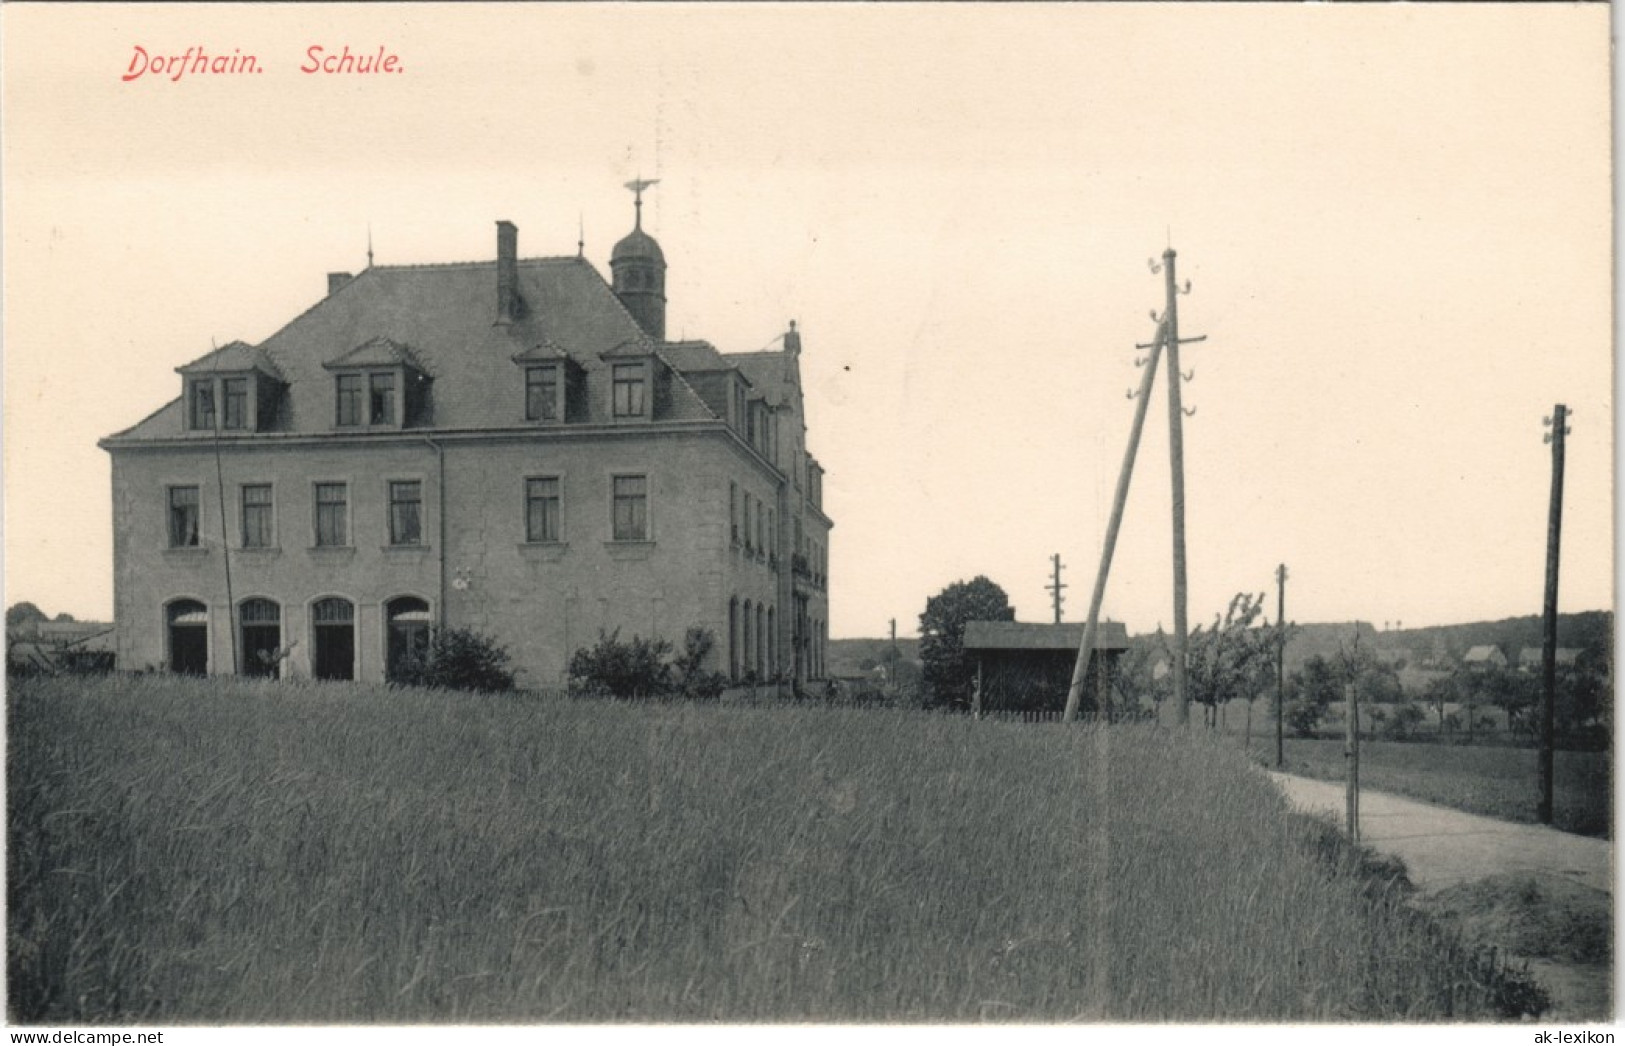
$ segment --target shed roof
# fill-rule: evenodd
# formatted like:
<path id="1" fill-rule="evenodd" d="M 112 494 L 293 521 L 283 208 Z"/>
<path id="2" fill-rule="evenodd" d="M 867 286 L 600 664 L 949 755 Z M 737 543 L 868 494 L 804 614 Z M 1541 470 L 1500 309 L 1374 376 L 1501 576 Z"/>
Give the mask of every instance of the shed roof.
<path id="1" fill-rule="evenodd" d="M 1085 626 L 1082 622 L 1054 624 L 993 621 L 974 621 L 966 623 L 963 645 L 966 650 L 1000 650 L 1077 651 L 1081 645 Z M 1101 622 L 1098 627 L 1095 644 L 1095 650 L 1123 650 L 1129 645 L 1126 625 L 1116 622 Z"/>

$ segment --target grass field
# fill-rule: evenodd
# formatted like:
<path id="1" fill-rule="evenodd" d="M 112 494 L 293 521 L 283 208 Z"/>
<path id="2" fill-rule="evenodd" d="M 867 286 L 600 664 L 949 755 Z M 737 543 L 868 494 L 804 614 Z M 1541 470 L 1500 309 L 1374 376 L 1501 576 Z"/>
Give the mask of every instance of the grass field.
<path id="1" fill-rule="evenodd" d="M 8 695 L 8 1000 L 14 1022 L 392 1022 L 1292 1020 L 1492 1018 L 1523 986 L 1401 903 L 1399 887 L 1357 872 L 1329 829 L 1295 815 L 1233 745 L 1136 729 L 1023 727 L 899 712 L 659 706 L 404 691 L 364 686 L 118 678 L 16 683 Z"/>
<path id="2" fill-rule="evenodd" d="M 1536 749 L 1361 740 L 1360 777 L 1362 787 L 1391 792 L 1471 812 L 1521 822 L 1536 823 L 1539 793 L 1538 756 Z M 1611 757 L 1609 753 L 1557 751 L 1554 760 L 1554 823 L 1560 829 L 1593 836 L 1612 837 Z M 1347 779 L 1343 741 L 1288 738 L 1283 745 L 1287 771 L 1337 782 Z M 1265 740 L 1254 736 L 1252 752 L 1258 761 L 1274 766 L 1275 745 L 1273 734 Z"/>

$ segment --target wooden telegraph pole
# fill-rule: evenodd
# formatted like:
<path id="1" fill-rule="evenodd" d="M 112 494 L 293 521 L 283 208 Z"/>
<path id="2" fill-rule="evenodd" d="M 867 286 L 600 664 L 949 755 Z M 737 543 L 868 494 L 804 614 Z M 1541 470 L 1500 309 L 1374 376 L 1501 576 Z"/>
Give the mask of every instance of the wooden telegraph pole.
<path id="1" fill-rule="evenodd" d="M 1541 783 L 1539 818 L 1541 823 L 1552 825 L 1554 801 L 1555 709 L 1559 554 L 1561 525 L 1565 437 L 1568 433 L 1567 422 L 1569 411 L 1562 403 L 1555 405 L 1553 416 L 1544 420 L 1551 430 L 1544 438 L 1552 447 L 1552 476 L 1549 513 L 1544 602 L 1543 675 L 1544 698 L 1542 742 L 1539 760 Z"/>
<path id="2" fill-rule="evenodd" d="M 1284 588 L 1288 574 L 1286 564 L 1280 564 L 1275 575 L 1278 583 L 1277 650 L 1277 698 L 1276 735 L 1277 747 L 1275 765 L 1280 768 L 1284 763 L 1284 648 L 1286 636 L 1286 621 L 1284 613 Z"/>
<path id="3" fill-rule="evenodd" d="M 1045 588 L 1052 593 L 1054 623 L 1059 625 L 1062 621 L 1062 612 L 1061 608 L 1064 601 L 1062 590 L 1068 586 L 1061 582 L 1061 576 L 1062 562 L 1059 554 L 1052 554 L 1052 583 Z"/>
<path id="4" fill-rule="evenodd" d="M 1182 405 L 1180 385 L 1183 376 L 1180 370 L 1178 350 L 1182 343 L 1202 341 L 1205 336 L 1181 340 L 1178 331 L 1177 298 L 1181 292 L 1176 282 L 1175 267 L 1176 252 L 1170 246 L 1163 255 L 1166 289 L 1166 308 L 1164 320 L 1168 353 L 1170 448 L 1172 497 L 1174 620 L 1173 679 L 1176 722 L 1180 727 L 1189 723 L 1187 683 L 1187 598 L 1182 419 L 1186 413 Z"/>
<path id="5" fill-rule="evenodd" d="M 1073 722 L 1076 718 L 1089 663 L 1093 653 L 1098 629 L 1098 619 L 1116 542 L 1121 524 L 1139 443 L 1162 349 L 1167 340 L 1168 328 L 1164 319 L 1153 342 L 1136 348 L 1150 348 L 1150 356 L 1143 362 L 1144 374 L 1138 392 L 1129 392 L 1130 397 L 1137 400 L 1130 436 L 1121 468 L 1096 579 L 1092 593 L 1083 636 L 1075 664 L 1063 716 L 1063 722 Z"/>

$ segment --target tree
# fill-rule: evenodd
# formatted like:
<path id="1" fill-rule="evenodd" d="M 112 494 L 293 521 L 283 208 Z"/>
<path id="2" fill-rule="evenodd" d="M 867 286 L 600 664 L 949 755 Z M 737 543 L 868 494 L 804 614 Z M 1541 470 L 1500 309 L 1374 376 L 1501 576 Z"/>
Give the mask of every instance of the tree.
<path id="1" fill-rule="evenodd" d="M 508 667 L 510 659 L 508 652 L 491 638 L 472 629 L 442 628 L 434 634 L 423 657 L 409 659 L 400 669 L 400 681 L 409 685 L 482 692 L 500 692 L 515 689 L 515 677 Z"/>
<path id="2" fill-rule="evenodd" d="M 1191 701 L 1204 706 L 1204 717 L 1209 728 L 1217 727 L 1219 707 L 1236 698 L 1251 700 L 1264 685 L 1267 670 L 1273 667 L 1279 634 L 1275 629 L 1254 626 L 1262 614 L 1264 594 L 1238 593 L 1231 601 L 1223 617 L 1216 615 L 1210 628 L 1197 627 L 1187 639 L 1186 686 Z"/>
<path id="3" fill-rule="evenodd" d="M 8 628 L 31 623 L 41 622 L 49 620 L 48 616 L 33 603 L 24 601 L 14 604 L 7 608 L 5 620 Z"/>
<path id="4" fill-rule="evenodd" d="M 975 673 L 964 652 L 963 639 L 966 624 L 971 621 L 1014 621 L 1014 611 L 1004 590 L 986 577 L 980 575 L 967 582 L 955 582 L 928 600 L 920 619 L 920 656 L 923 663 L 923 677 L 927 707 L 969 709 Z"/>
<path id="5" fill-rule="evenodd" d="M 1316 655 L 1294 672 L 1288 681 L 1286 719 L 1296 735 L 1305 738 L 1312 737 L 1327 709 L 1342 696 L 1342 685 L 1335 668 L 1324 656 Z"/>

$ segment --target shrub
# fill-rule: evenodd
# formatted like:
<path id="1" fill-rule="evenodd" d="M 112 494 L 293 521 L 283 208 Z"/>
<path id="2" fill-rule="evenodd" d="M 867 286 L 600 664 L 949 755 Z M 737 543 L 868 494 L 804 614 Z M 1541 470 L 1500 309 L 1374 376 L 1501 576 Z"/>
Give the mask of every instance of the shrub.
<path id="1" fill-rule="evenodd" d="M 618 628 L 612 634 L 600 631 L 597 643 L 591 648 L 581 648 L 572 655 L 569 666 L 570 689 L 574 693 L 591 696 L 611 696 L 621 698 L 647 698 L 665 696 L 673 691 L 672 665 L 666 660 L 672 651 L 670 642 L 663 639 L 647 639 L 635 635 L 629 642 L 621 642 Z"/>
<path id="2" fill-rule="evenodd" d="M 705 670 L 704 665 L 715 644 L 715 637 L 709 630 L 693 625 L 685 634 L 683 651 L 678 657 L 674 666 L 678 690 L 684 697 L 700 700 L 713 700 L 719 697 L 727 685 L 727 678 L 724 673 Z"/>
<path id="3" fill-rule="evenodd" d="M 509 668 L 510 657 L 507 651 L 490 637 L 471 629 L 459 628 L 444 628 L 436 632 L 423 656 L 406 661 L 397 672 L 397 681 L 410 685 L 480 692 L 497 692 L 514 690 L 516 677 Z"/>

